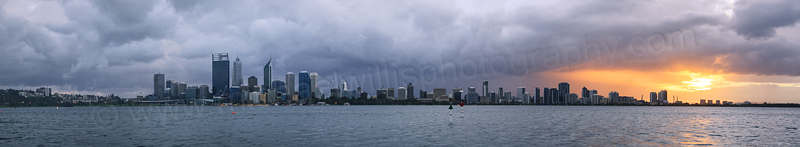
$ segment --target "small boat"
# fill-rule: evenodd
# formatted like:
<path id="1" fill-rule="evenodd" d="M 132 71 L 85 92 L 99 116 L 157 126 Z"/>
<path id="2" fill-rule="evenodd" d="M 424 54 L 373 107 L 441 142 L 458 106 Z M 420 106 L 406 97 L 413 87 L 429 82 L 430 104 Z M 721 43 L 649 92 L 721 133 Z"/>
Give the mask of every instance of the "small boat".
<path id="1" fill-rule="evenodd" d="M 348 106 L 351 104 L 348 102 L 347 102 L 342 105 Z"/>

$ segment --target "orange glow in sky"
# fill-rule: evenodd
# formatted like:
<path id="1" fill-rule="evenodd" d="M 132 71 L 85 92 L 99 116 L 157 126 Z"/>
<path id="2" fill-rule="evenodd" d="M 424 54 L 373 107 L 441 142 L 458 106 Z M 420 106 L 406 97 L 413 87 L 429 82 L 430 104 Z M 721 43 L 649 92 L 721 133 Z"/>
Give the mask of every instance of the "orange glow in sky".
<path id="1" fill-rule="evenodd" d="M 694 72 L 686 70 L 682 71 L 651 71 L 621 70 L 617 69 L 611 70 L 570 70 L 566 71 L 562 70 L 553 70 L 540 73 L 545 77 L 554 77 L 553 80 L 558 79 L 562 81 L 541 81 L 543 82 L 556 83 L 565 81 L 571 83 L 571 91 L 576 91 L 573 93 L 580 93 L 580 88 L 585 87 L 591 90 L 596 89 L 602 95 L 606 95 L 611 91 L 617 91 L 623 96 L 630 96 L 640 99 L 644 96 L 646 101 L 649 100 L 648 94 L 651 92 L 657 92 L 661 90 L 667 90 L 671 103 L 674 95 L 684 102 L 696 103 L 701 99 L 708 99 L 739 102 L 747 101 L 756 102 L 797 102 L 796 98 L 792 97 L 783 97 L 786 95 L 796 95 L 800 94 L 797 89 L 800 88 L 800 84 L 797 84 L 800 78 L 771 76 L 745 75 Z M 778 82 L 771 82 L 768 80 L 777 79 L 795 79 Z"/>

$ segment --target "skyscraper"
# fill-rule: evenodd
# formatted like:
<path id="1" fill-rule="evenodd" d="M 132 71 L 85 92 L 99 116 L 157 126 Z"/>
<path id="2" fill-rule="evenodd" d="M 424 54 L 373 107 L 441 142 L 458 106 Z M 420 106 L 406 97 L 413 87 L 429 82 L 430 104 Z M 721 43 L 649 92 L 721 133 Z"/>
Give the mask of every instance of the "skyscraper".
<path id="1" fill-rule="evenodd" d="M 583 87 L 582 90 L 582 95 L 580 95 L 584 98 L 590 98 L 591 96 L 591 94 L 589 90 L 585 87 Z"/>
<path id="2" fill-rule="evenodd" d="M 611 91 L 609 94 L 609 103 L 614 104 L 618 104 L 620 103 L 619 98 L 619 93 L 615 91 Z"/>
<path id="3" fill-rule="evenodd" d="M 545 104 L 551 104 L 551 96 L 550 98 L 551 94 L 550 92 L 551 92 L 550 88 L 546 87 L 544 87 L 543 90 L 543 95 L 542 102 L 540 103 Z"/>
<path id="4" fill-rule="evenodd" d="M 407 95 L 406 95 L 408 99 L 414 99 L 415 97 L 413 93 L 414 93 L 414 85 L 413 87 L 412 83 L 409 83 L 407 86 Z"/>
<path id="5" fill-rule="evenodd" d="M 293 72 L 288 72 L 285 77 L 286 78 L 285 81 L 286 92 L 289 97 L 290 97 L 294 94 L 295 90 L 295 76 Z"/>
<path id="6" fill-rule="evenodd" d="M 166 83 L 172 85 L 170 86 L 171 88 L 170 93 L 166 94 L 171 98 L 169 99 L 177 99 L 180 95 L 179 90 L 178 92 L 179 82 L 173 81 L 170 83 Z"/>
<path id="7" fill-rule="evenodd" d="M 212 89 L 211 93 L 215 96 L 228 96 L 228 90 L 230 87 L 230 64 L 227 53 L 213 53 L 212 56 Z"/>
<path id="8" fill-rule="evenodd" d="M 407 95 L 406 88 L 404 87 L 399 87 L 397 90 L 398 95 L 397 98 L 399 100 L 403 100 L 407 99 Z"/>
<path id="9" fill-rule="evenodd" d="M 311 92 L 311 82 L 309 73 L 306 71 L 301 71 L 299 74 L 299 81 L 298 85 L 299 90 L 298 99 L 302 101 L 305 101 L 310 100 Z"/>
<path id="10" fill-rule="evenodd" d="M 153 95 L 154 95 L 160 99 L 164 99 L 165 81 L 165 76 L 166 75 L 158 73 L 160 74 L 154 74 L 154 91 Z"/>
<path id="11" fill-rule="evenodd" d="M 527 88 L 524 87 L 518 87 L 517 90 L 517 98 L 519 99 L 523 99 L 525 95 L 524 94 L 526 93 L 525 89 Z"/>
<path id="12" fill-rule="evenodd" d="M 185 94 L 187 86 L 188 86 L 187 84 L 182 82 L 178 84 L 177 93 L 178 93 L 178 97 L 174 98 L 171 99 L 183 99 L 185 98 Z"/>
<path id="13" fill-rule="evenodd" d="M 665 90 L 661 90 L 658 94 L 658 98 L 660 103 L 668 104 L 669 102 L 667 98 L 667 91 Z"/>
<path id="14" fill-rule="evenodd" d="M 560 94 L 568 94 L 570 93 L 569 88 L 569 84 L 566 82 L 562 82 L 557 85 L 559 85 L 558 89 Z"/>
<path id="15" fill-rule="evenodd" d="M 567 94 L 571 93 L 570 92 L 569 89 L 569 84 L 566 82 L 562 82 L 557 85 L 559 85 L 558 90 L 559 90 L 557 96 L 558 97 L 556 101 L 560 104 L 565 104 L 567 102 L 566 99 Z"/>
<path id="16" fill-rule="evenodd" d="M 273 89 L 275 88 L 271 87 L 272 77 L 272 59 L 270 56 L 270 60 L 264 65 L 263 70 L 263 77 L 264 89 Z"/>
<path id="17" fill-rule="evenodd" d="M 482 91 L 483 89 L 482 94 L 484 94 L 480 96 L 488 96 L 489 91 L 488 86 L 488 81 L 483 81 L 482 86 Z"/>
<path id="18" fill-rule="evenodd" d="M 258 82 L 256 77 L 254 76 L 252 76 L 248 78 L 248 83 L 249 91 L 247 92 L 257 92 L 260 91 L 254 88 L 254 87 L 258 85 Z"/>
<path id="19" fill-rule="evenodd" d="M 232 76 L 233 82 L 233 86 L 239 86 L 243 85 L 242 68 L 242 63 L 237 56 L 235 63 L 234 61 L 234 63 L 233 78 Z"/>
<path id="20" fill-rule="evenodd" d="M 650 95 L 650 103 L 653 104 L 658 104 L 658 93 L 654 92 L 651 92 Z"/>
<path id="21" fill-rule="evenodd" d="M 535 103 L 540 104 L 541 104 L 542 99 L 541 99 L 540 95 L 541 97 L 540 93 L 541 95 L 539 87 L 535 87 L 535 94 L 534 92 L 535 96 L 531 99 L 533 99 Z"/>
<path id="22" fill-rule="evenodd" d="M 499 103 L 500 102 L 499 100 L 503 98 L 504 91 L 502 87 L 500 87 L 499 86 L 498 91 L 496 98 L 497 101 L 494 101 Z"/>
<path id="23" fill-rule="evenodd" d="M 312 73 L 310 73 L 310 86 L 312 94 L 313 96 L 314 94 L 315 98 L 320 96 L 322 95 L 319 90 L 317 83 L 318 75 L 318 73 L 314 72 Z"/>

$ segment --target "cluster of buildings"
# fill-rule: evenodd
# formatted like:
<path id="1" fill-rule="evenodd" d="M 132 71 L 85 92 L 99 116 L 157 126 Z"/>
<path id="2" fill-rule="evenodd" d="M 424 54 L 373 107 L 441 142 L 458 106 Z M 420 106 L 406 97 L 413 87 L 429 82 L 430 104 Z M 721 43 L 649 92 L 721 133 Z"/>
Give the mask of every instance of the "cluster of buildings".
<path id="1" fill-rule="evenodd" d="M 250 76 L 245 83 L 242 73 L 242 61 L 237 57 L 233 64 L 233 70 L 231 70 L 229 57 L 227 53 L 213 53 L 212 58 L 212 85 L 189 85 L 171 80 L 165 80 L 165 74 L 154 74 L 154 93 L 143 99 L 152 102 L 169 102 L 191 104 L 229 103 L 244 104 L 257 104 L 294 103 L 309 104 L 318 99 L 330 98 L 367 99 L 378 99 L 401 100 L 415 99 L 424 102 L 442 102 L 454 100 L 474 104 L 505 104 L 509 103 L 553 105 L 596 104 L 620 104 L 655 105 L 684 104 L 680 101 L 674 100 L 670 104 L 666 90 L 651 92 L 649 101 L 645 101 L 644 95 L 639 99 L 629 96 L 621 96 L 617 91 L 612 91 L 606 96 L 598 94 L 598 90 L 590 90 L 585 87 L 581 89 L 580 95 L 570 92 L 570 83 L 562 82 L 553 88 L 545 87 L 541 89 L 537 86 L 531 91 L 525 87 L 516 87 L 516 94 L 499 86 L 496 91 L 491 91 L 487 80 L 482 82 L 481 93 L 477 93 L 477 87 L 467 87 L 465 92 L 463 88 L 455 87 L 448 92 L 447 88 L 419 89 L 415 90 L 414 85 L 410 83 L 404 87 L 381 87 L 372 95 L 358 87 L 354 89 L 348 88 L 347 83 L 343 82 L 330 90 L 330 95 L 326 98 L 317 84 L 318 74 L 306 71 L 301 71 L 296 75 L 292 72 L 285 73 L 285 80 L 273 79 L 272 58 L 263 66 L 262 85 L 256 76 Z M 711 100 L 701 100 L 701 104 L 712 104 Z M 722 105 L 731 103 L 724 101 Z M 720 105 L 719 99 L 715 104 Z"/>
<path id="2" fill-rule="evenodd" d="M 227 53 L 214 53 L 212 56 L 212 82 L 211 86 L 205 85 L 189 85 L 171 80 L 165 80 L 165 74 L 154 74 L 154 93 L 145 97 L 143 102 L 164 103 L 193 104 L 209 104 L 222 103 L 245 104 L 270 104 L 283 102 L 300 103 L 311 103 L 311 100 L 324 97 L 317 85 L 318 74 L 305 71 L 301 71 L 297 76 L 298 80 L 293 72 L 288 72 L 285 76 L 285 81 L 277 80 L 272 80 L 272 58 L 263 66 L 263 82 L 260 86 L 257 76 L 250 76 L 245 84 L 242 69 L 242 61 L 237 57 L 233 64 L 233 70 L 231 70 L 229 57 Z"/>
<path id="3" fill-rule="evenodd" d="M 47 87 L 41 87 L 34 90 L 20 90 L 17 95 L 27 98 L 59 98 L 61 103 L 78 103 L 89 102 L 93 103 L 108 102 L 119 100 L 119 98 L 113 95 L 105 96 L 90 95 L 74 94 L 57 93 L 53 94 L 51 88 Z"/>
<path id="4" fill-rule="evenodd" d="M 733 102 L 725 101 L 716 100 L 716 102 L 713 101 L 715 100 L 712 100 L 700 99 L 700 101 L 699 105 L 734 105 Z M 749 104 L 751 103 L 747 101 L 744 103 Z"/>
<path id="5" fill-rule="evenodd" d="M 34 91 L 22 91 L 18 92 L 19 96 L 22 96 L 26 98 L 31 97 L 48 97 L 52 96 L 52 92 L 51 88 L 46 87 L 43 87 L 39 88 Z"/>

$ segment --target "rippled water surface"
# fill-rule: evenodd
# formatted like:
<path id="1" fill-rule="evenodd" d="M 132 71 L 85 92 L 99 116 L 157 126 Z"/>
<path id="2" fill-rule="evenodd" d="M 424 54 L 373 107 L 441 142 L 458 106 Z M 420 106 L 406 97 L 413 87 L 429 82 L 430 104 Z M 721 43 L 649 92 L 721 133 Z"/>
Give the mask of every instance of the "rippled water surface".
<path id="1" fill-rule="evenodd" d="M 259 106 L 225 107 L 203 106 L 161 106 L 157 107 L 74 107 L 57 109 L 53 107 L 37 108 L 0 108 L 0 145 L 5 146 L 188 146 L 496 146 L 650 146 L 677 145 L 740 146 L 800 146 L 800 136 L 796 128 L 800 128 L 800 108 L 703 107 L 585 106 L 464 106 L 465 115 L 461 118 L 460 107 L 455 107 L 451 124 L 447 106 Z"/>

